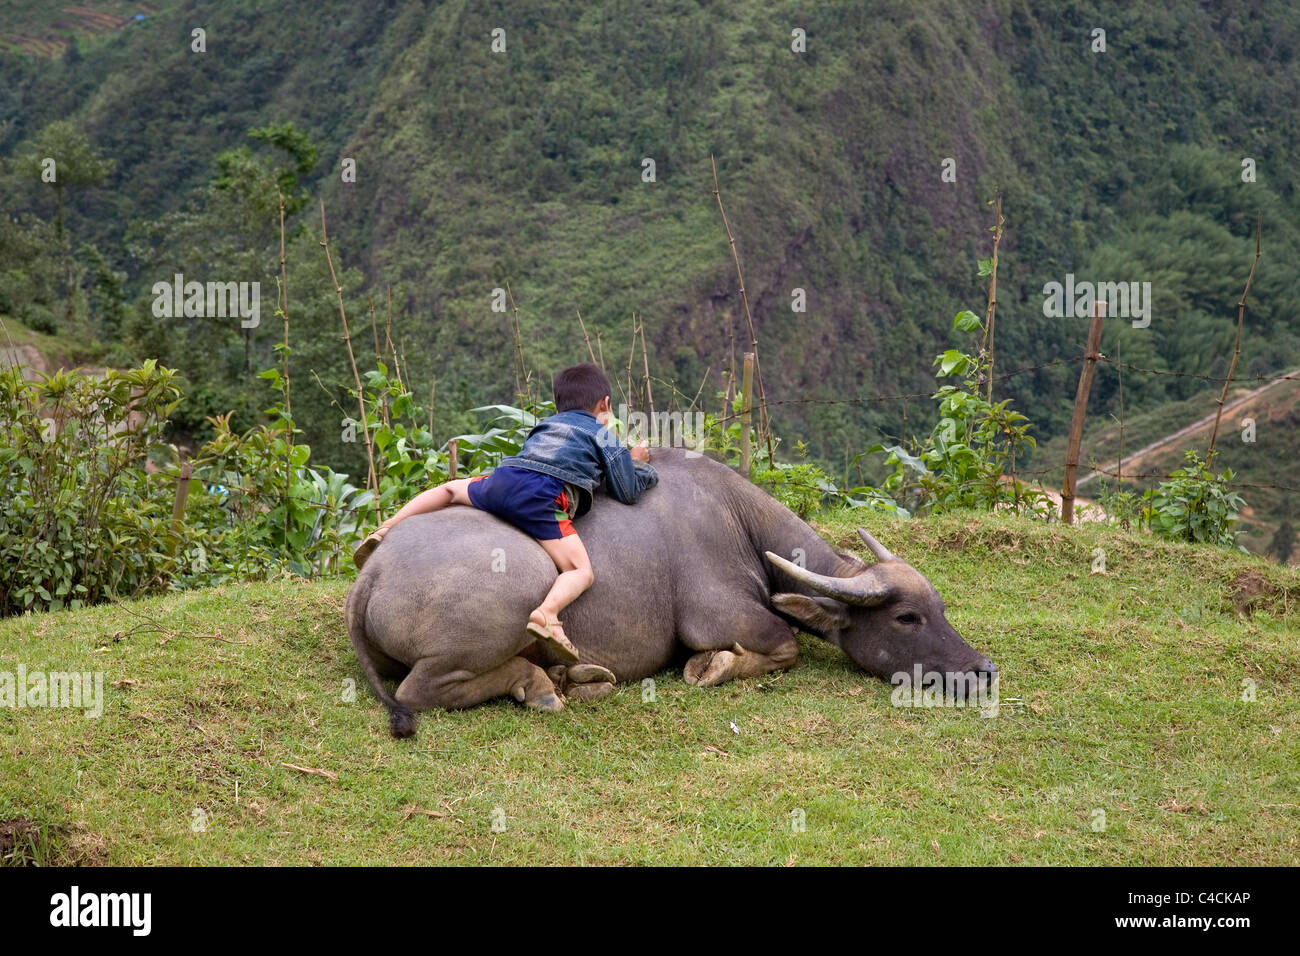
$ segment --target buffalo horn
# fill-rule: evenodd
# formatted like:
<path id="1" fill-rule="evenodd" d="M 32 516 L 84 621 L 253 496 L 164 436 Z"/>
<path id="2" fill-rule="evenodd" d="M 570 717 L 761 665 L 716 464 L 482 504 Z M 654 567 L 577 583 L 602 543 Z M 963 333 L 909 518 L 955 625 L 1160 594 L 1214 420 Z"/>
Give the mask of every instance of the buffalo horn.
<path id="1" fill-rule="evenodd" d="M 771 563 L 797 581 L 827 596 L 851 605 L 870 606 L 882 603 L 889 597 L 890 588 L 868 570 L 850 577 L 838 577 L 820 574 L 795 564 L 767 550 L 766 557 Z"/>
<path id="2" fill-rule="evenodd" d="M 891 552 L 869 533 L 864 528 L 858 528 L 857 533 L 866 545 L 875 556 L 877 560 L 882 562 L 895 560 L 895 556 Z"/>

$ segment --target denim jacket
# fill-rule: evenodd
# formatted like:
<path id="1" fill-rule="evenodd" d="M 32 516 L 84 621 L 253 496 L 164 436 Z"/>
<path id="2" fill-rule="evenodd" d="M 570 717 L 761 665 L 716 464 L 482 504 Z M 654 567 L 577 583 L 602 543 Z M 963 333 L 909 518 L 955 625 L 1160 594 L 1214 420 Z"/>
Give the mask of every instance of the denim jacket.
<path id="1" fill-rule="evenodd" d="M 581 499 L 576 514 L 581 515 L 590 509 L 592 495 L 599 481 L 604 478 L 607 492 L 622 503 L 633 504 L 646 489 L 656 484 L 659 476 L 650 465 L 633 460 L 628 448 L 609 430 L 600 424 L 591 412 L 583 410 L 568 410 L 545 418 L 530 431 L 518 455 L 504 458 L 499 465 L 528 469 L 553 476 L 573 485 L 579 490 Z"/>

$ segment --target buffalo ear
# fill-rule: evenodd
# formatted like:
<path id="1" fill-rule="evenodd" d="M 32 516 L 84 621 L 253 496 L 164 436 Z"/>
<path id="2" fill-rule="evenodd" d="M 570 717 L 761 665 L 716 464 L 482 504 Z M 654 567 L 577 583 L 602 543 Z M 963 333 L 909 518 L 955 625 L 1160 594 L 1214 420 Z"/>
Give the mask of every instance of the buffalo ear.
<path id="1" fill-rule="evenodd" d="M 836 576 L 849 577 L 865 571 L 868 566 L 861 558 L 849 551 L 840 549 L 836 549 L 835 553 L 840 560 L 840 563 L 836 570 Z"/>
<path id="2" fill-rule="evenodd" d="M 804 595 L 793 593 L 778 593 L 771 596 L 771 603 L 775 609 L 807 626 L 811 630 L 819 634 L 827 634 L 848 627 L 849 617 L 846 605 L 839 601 L 831 598 Z"/>

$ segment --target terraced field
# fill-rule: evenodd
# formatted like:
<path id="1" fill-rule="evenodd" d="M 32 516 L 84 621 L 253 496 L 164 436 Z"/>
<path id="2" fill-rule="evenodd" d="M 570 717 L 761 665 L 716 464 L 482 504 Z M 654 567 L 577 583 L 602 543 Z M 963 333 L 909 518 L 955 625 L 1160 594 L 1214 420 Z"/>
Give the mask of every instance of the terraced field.
<path id="1" fill-rule="evenodd" d="M 21 0 L 0 0 L 0 49 L 17 51 L 28 55 L 57 59 L 63 56 L 75 40 L 92 40 L 97 37 L 126 27 L 141 17 L 145 18 L 160 11 L 158 4 L 119 0 L 73 5 L 62 7 L 56 4 L 35 4 Z"/>

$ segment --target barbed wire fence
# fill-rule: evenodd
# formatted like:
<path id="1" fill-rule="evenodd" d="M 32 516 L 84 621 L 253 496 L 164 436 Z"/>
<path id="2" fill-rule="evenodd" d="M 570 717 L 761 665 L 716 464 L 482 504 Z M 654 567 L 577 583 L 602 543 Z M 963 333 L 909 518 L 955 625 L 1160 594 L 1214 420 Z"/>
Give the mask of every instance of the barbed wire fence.
<path id="1" fill-rule="evenodd" d="M 1217 384 L 1232 382 L 1242 385 L 1263 383 L 1267 387 L 1284 381 L 1300 381 L 1300 370 L 1262 375 L 1225 377 L 1165 368 L 1152 368 L 1122 361 L 1098 352 L 1095 361 L 1115 370 L 1117 377 L 1125 371 L 1186 378 Z M 935 388 L 927 390 L 845 398 L 802 398 L 755 401 L 750 405 L 749 414 L 770 409 L 815 406 L 860 406 L 925 400 L 935 397 Z M 1102 477 L 1124 480 L 1152 480 L 1165 481 L 1175 477 L 1173 473 L 1149 471 L 1128 472 L 1123 470 L 1124 457 L 1121 453 L 1113 468 L 1092 464 L 1090 473 L 1079 480 L 1078 485 Z M 1081 354 L 1023 366 L 999 373 L 993 378 L 994 386 L 1026 374 L 1059 367 L 1078 367 L 1087 357 Z M 1300 487 L 1272 482 L 1252 482 L 1233 479 L 1232 486 L 1241 488 L 1277 490 L 1291 493 L 1300 492 Z M 1010 477 L 1021 479 L 1040 478 L 1061 473 L 1061 465 L 1050 465 L 1030 470 L 1016 469 Z M 684 395 L 672 381 L 652 376 L 653 380 L 667 388 L 670 395 L 669 409 L 677 408 L 676 399 Z M 714 417 L 715 424 L 722 426 L 745 420 L 744 410 Z M 1209 427 L 1209 422 L 1202 418 L 1188 426 L 1187 442 L 1191 443 L 1196 432 Z M 695 410 L 703 391 L 702 386 L 685 408 L 678 410 L 690 412 Z M 1121 405 L 1119 423 L 1122 430 L 1125 425 L 1125 414 Z"/>

